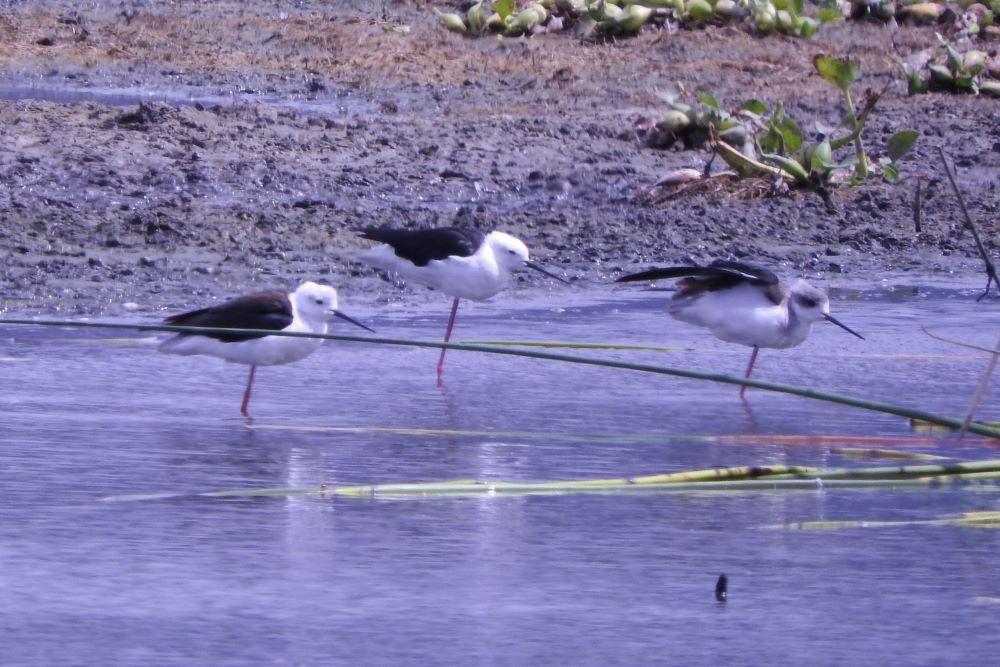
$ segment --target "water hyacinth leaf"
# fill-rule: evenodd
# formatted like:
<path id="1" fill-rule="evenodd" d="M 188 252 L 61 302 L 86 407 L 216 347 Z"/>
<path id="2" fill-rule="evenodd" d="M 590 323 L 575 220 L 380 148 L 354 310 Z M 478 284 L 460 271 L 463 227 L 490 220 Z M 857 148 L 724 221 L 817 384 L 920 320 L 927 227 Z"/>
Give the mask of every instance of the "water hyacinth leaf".
<path id="1" fill-rule="evenodd" d="M 905 129 L 894 133 L 889 139 L 887 145 L 887 152 L 890 158 L 893 162 L 897 161 L 911 150 L 920 134 L 919 132 L 913 129 Z"/>
<path id="2" fill-rule="evenodd" d="M 790 153 L 794 153 L 798 151 L 802 144 L 803 138 L 803 133 L 798 123 L 790 116 L 785 116 L 778 122 L 778 127 L 786 152 Z"/>
<path id="3" fill-rule="evenodd" d="M 844 17 L 841 11 L 835 7 L 821 7 L 817 13 L 817 17 L 821 23 L 825 23 L 838 20 L 842 20 Z"/>
<path id="4" fill-rule="evenodd" d="M 740 109 L 757 114 L 763 114 L 767 112 L 768 108 L 765 103 L 757 99 L 751 99 L 744 102 L 740 105 Z"/>
<path id="5" fill-rule="evenodd" d="M 697 93 L 697 99 L 703 104 L 717 110 L 721 108 L 716 98 L 710 94 L 706 93 Z"/>
<path id="6" fill-rule="evenodd" d="M 846 92 L 851 84 L 857 79 L 860 73 L 860 62 L 856 59 L 849 59 L 823 55 L 814 57 L 814 65 L 821 77 Z"/>
<path id="7" fill-rule="evenodd" d="M 812 146 L 807 151 L 810 171 L 823 173 L 829 171 L 834 168 L 832 161 L 832 149 L 829 140 L 824 140 Z"/>
<path id="8" fill-rule="evenodd" d="M 451 13 L 446 13 L 435 9 L 436 14 L 440 23 L 449 30 L 455 32 L 466 32 L 466 26 L 463 18 L 457 14 Z"/>
<path id="9" fill-rule="evenodd" d="M 515 8 L 515 0 L 495 0 L 492 4 L 493 11 L 499 15 L 502 19 L 506 20 L 507 16 L 512 14 Z"/>
<path id="10" fill-rule="evenodd" d="M 486 23 L 488 16 L 486 10 L 484 9 L 482 0 L 480 0 L 469 7 L 466 13 L 466 19 L 469 29 L 475 32 L 482 32 L 486 27 Z"/>
<path id="11" fill-rule="evenodd" d="M 979 83 L 978 90 L 979 94 L 995 98 L 1000 98 L 1000 81 L 983 80 Z"/>
<path id="12" fill-rule="evenodd" d="M 687 0 L 685 6 L 690 17 L 696 21 L 707 21 L 712 17 L 713 11 L 712 5 L 706 0 Z"/>
<path id="13" fill-rule="evenodd" d="M 928 67 L 932 80 L 947 87 L 953 85 L 954 77 L 951 71 L 946 67 L 942 65 L 932 65 Z"/>
<path id="14" fill-rule="evenodd" d="M 807 17 L 798 17 L 795 21 L 797 27 L 798 35 L 804 38 L 809 38 L 814 35 L 820 24 L 815 20 Z"/>
<path id="15" fill-rule="evenodd" d="M 955 76 L 954 81 L 955 87 L 964 90 L 976 90 L 976 83 L 975 78 L 967 74 L 962 74 Z"/>
<path id="16" fill-rule="evenodd" d="M 946 52 L 948 66 L 951 71 L 957 73 L 963 70 L 964 61 L 962 55 L 949 44 L 945 44 L 944 48 Z"/>
<path id="17" fill-rule="evenodd" d="M 781 134 L 771 126 L 766 131 L 762 133 L 757 137 L 757 141 L 761 150 L 768 153 L 774 153 L 780 151 L 782 146 Z"/>
<path id="18" fill-rule="evenodd" d="M 983 51 L 973 50 L 965 51 L 963 58 L 963 66 L 969 74 L 975 76 L 981 73 L 987 64 L 987 55 Z"/>
<path id="19" fill-rule="evenodd" d="M 624 34 L 636 33 L 651 16 L 653 12 L 652 8 L 637 4 L 633 4 L 627 6 L 616 21 L 616 27 L 618 31 Z"/>
<path id="20" fill-rule="evenodd" d="M 800 184 L 805 184 L 809 182 L 809 177 L 807 172 L 798 161 L 792 158 L 781 155 L 771 154 L 762 154 L 761 159 L 776 166 L 783 171 L 791 176 L 794 180 Z"/>

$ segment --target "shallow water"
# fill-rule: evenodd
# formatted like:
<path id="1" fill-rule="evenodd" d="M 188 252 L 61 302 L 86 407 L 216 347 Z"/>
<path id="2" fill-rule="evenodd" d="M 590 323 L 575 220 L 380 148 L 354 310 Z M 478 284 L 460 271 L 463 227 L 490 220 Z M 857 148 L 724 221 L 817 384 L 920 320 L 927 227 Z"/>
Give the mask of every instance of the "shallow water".
<path id="1" fill-rule="evenodd" d="M 559 363 L 451 352 L 442 389 L 434 381 L 435 350 L 332 343 L 297 365 L 259 369 L 248 425 L 237 414 L 246 369 L 212 359 L 160 356 L 148 334 L 0 326 L 0 545 L 2 664 L 491 664 L 864 664 L 985 664 L 993 659 L 992 634 L 1000 620 L 999 532 L 951 525 L 816 531 L 773 530 L 784 523 L 822 519 L 930 519 L 965 511 L 998 509 L 998 494 L 971 490 L 838 490 L 480 498 L 342 499 L 314 496 L 224 499 L 195 496 L 107 503 L 110 495 L 476 478 L 518 481 L 632 475 L 741 464 L 898 465 L 845 458 L 826 444 L 792 444 L 768 436 L 814 434 L 852 436 L 910 436 L 905 419 L 753 390 L 744 407 L 732 386 Z M 919 329 L 992 347 L 1000 321 L 993 303 L 975 303 L 971 290 L 842 290 L 834 294 L 833 313 L 869 340 L 860 341 L 831 326 L 820 326 L 798 349 L 761 352 L 755 374 L 761 379 L 805 385 L 961 415 L 985 362 L 984 355 L 933 340 Z M 661 291 L 619 289 L 511 293 L 484 304 L 462 304 L 455 338 L 607 341 L 669 345 L 676 351 L 566 351 L 739 375 L 750 352 L 665 317 Z M 418 292 L 401 305 L 350 302 L 350 313 L 387 336 L 437 338 L 447 317 L 448 299 Z M 995 445 L 946 437 L 904 449 L 967 459 L 997 457 Z M 712 596 L 717 575 L 729 575 L 731 599 L 722 606 Z M 980 416 L 995 419 L 999 393 L 993 388 Z M 384 428 L 435 429 L 437 433 L 385 433 Z"/>
<path id="2" fill-rule="evenodd" d="M 341 118 L 376 115 L 379 110 L 375 103 L 362 99 L 345 89 L 326 91 L 321 95 L 279 96 L 238 89 L 207 93 L 203 86 L 178 86 L 157 88 L 141 87 L 123 87 L 96 85 L 74 85 L 34 80 L 17 77 L 6 80 L 0 79 L 0 100 L 35 100 L 67 104 L 85 102 L 92 102 L 112 106 L 129 106 L 155 102 L 178 106 L 209 106 L 253 102 L 269 106 L 301 112 Z"/>

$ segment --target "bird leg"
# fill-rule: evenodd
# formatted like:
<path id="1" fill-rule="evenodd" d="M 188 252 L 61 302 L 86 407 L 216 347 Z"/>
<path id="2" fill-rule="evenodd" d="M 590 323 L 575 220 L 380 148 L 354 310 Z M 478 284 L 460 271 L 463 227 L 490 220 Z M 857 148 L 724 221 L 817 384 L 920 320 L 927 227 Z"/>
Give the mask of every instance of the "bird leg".
<path id="1" fill-rule="evenodd" d="M 751 374 L 759 349 L 760 348 L 754 345 L 750 360 L 745 372 L 744 378 L 749 378 Z M 746 385 L 742 385 L 740 391 L 740 399 L 744 398 L 745 391 L 746 389 Z"/>
<path id="2" fill-rule="evenodd" d="M 453 302 L 450 316 L 444 338 L 444 342 L 449 342 L 457 312 L 459 302 L 459 298 L 456 297 Z M 442 348 L 437 367 L 437 373 L 439 384 L 443 374 L 445 354 L 447 350 Z"/>
<path id="3" fill-rule="evenodd" d="M 255 364 L 250 366 L 249 374 L 241 406 L 241 413 L 243 416 L 248 417 L 247 408 L 250 396 L 255 373 Z"/>

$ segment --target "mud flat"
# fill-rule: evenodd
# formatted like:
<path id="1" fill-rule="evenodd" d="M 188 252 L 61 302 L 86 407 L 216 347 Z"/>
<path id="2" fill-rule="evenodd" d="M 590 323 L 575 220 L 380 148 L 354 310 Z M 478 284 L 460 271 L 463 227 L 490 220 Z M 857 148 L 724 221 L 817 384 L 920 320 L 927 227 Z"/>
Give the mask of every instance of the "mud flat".
<path id="1" fill-rule="evenodd" d="M 654 262 L 705 261 L 718 256 L 752 257 L 786 271 L 842 280 L 891 274 L 972 276 L 981 268 L 936 155 L 942 145 L 955 160 L 969 207 L 992 251 L 1000 192 L 1000 102 L 983 98 L 942 95 L 907 96 L 893 59 L 897 51 L 934 45 L 933 29 L 855 23 L 824 27 L 813 39 L 754 38 L 732 27 L 690 31 L 646 30 L 633 39 L 591 44 L 564 33 L 524 39 L 468 39 L 445 32 L 423 3 L 125 3 L 36 2 L 5 7 L 0 17 L 0 221 L 0 311 L 78 314 L 120 313 L 125 302 L 152 311 L 253 289 L 323 278 L 362 299 L 392 298 L 396 291 L 352 258 L 363 245 L 353 230 L 362 225 L 467 225 L 503 229 L 522 236 L 538 258 L 576 280 L 609 280 L 619 271 Z M 865 75 L 859 87 L 880 88 L 893 79 L 867 128 L 866 144 L 876 157 L 893 131 L 910 126 L 923 133 L 895 185 L 878 180 L 833 191 L 834 212 L 814 193 L 752 198 L 723 190 L 653 202 L 647 193 L 666 173 L 679 167 L 705 167 L 707 152 L 650 149 L 637 137 L 636 122 L 663 113 L 655 92 L 677 83 L 735 105 L 751 96 L 783 103 L 802 122 L 836 122 L 842 112 L 829 86 L 814 73 L 810 59 L 819 52 L 859 57 Z M 912 203 L 918 177 L 924 185 L 923 230 L 915 233 Z"/>

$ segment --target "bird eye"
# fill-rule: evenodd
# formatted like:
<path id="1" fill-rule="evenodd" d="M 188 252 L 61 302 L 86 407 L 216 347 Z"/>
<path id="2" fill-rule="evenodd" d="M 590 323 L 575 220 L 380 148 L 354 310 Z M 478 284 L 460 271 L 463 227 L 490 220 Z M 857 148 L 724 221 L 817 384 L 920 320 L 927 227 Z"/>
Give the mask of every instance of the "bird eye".
<path id="1" fill-rule="evenodd" d="M 815 299 L 807 297 L 802 297 L 801 302 L 804 306 L 808 308 L 812 308 L 816 306 L 817 302 Z"/>
<path id="2" fill-rule="evenodd" d="M 512 255 L 516 255 L 516 251 L 515 251 L 512 249 L 508 249 L 508 253 Z"/>

